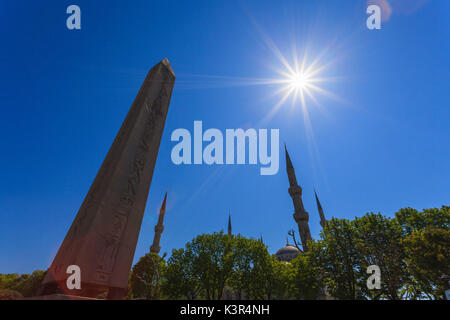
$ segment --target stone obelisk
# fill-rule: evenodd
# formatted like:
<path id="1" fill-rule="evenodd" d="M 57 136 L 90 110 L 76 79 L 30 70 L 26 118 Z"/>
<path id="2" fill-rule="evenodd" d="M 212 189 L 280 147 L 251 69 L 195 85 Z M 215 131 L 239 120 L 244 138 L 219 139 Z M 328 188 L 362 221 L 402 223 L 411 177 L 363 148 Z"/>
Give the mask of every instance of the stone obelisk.
<path id="1" fill-rule="evenodd" d="M 125 295 L 130 272 L 157 156 L 175 80 L 175 75 L 167 59 L 164 59 L 150 70 L 133 103 L 107 155 L 45 277 L 39 295 L 57 294 L 55 293 L 87 297 L 95 297 L 107 291 L 109 299 L 120 299 Z M 68 289 L 66 281 L 69 276 L 66 269 L 71 265 L 79 266 L 81 273 L 81 289 Z"/>

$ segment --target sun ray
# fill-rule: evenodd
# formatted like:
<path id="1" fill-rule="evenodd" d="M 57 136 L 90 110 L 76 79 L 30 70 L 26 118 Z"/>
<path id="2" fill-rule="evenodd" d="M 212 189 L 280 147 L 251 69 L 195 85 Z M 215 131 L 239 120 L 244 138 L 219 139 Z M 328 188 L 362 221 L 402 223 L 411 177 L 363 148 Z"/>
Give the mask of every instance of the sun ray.
<path id="1" fill-rule="evenodd" d="M 306 110 L 308 102 L 312 102 L 314 106 L 319 106 L 317 95 L 319 94 L 343 103 L 337 95 L 323 88 L 323 83 L 339 80 L 339 78 L 324 76 L 324 72 L 330 68 L 336 59 L 331 60 L 327 63 L 321 62 L 334 44 L 329 44 L 314 57 L 311 56 L 309 45 L 299 51 L 295 41 L 293 41 L 292 50 L 292 59 L 291 64 L 275 43 L 256 22 L 255 20 L 251 18 L 252 22 L 260 35 L 264 43 L 275 56 L 282 67 L 274 68 L 277 78 L 228 77 L 222 76 L 211 76 L 193 75 L 193 81 L 178 81 L 179 84 L 194 88 L 211 88 L 241 86 L 281 86 L 275 91 L 274 95 L 282 94 L 280 98 L 271 109 L 265 119 L 271 118 L 275 112 L 277 112 L 290 96 L 292 100 L 291 107 L 300 104 L 302 111 Z"/>
<path id="2" fill-rule="evenodd" d="M 295 89 L 293 88 L 289 88 L 283 87 L 282 89 L 277 92 L 287 91 L 286 92 L 282 97 L 276 104 L 276 105 L 272 107 L 268 114 L 260 121 L 260 124 L 265 124 L 271 119 L 284 103 L 291 95 L 292 93 Z"/>
<path id="3" fill-rule="evenodd" d="M 341 98 L 335 94 L 329 91 L 311 83 L 307 83 L 309 84 L 307 85 L 309 88 L 314 90 L 328 97 L 337 101 L 341 101 Z"/>

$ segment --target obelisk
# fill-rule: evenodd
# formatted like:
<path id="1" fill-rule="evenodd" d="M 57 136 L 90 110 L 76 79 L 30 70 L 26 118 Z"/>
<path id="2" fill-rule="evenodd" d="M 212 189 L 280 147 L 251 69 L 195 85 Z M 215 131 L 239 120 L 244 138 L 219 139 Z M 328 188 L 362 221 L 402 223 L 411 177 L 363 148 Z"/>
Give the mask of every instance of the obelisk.
<path id="1" fill-rule="evenodd" d="M 42 283 L 40 295 L 45 295 L 59 293 L 87 297 L 95 297 L 107 290 L 109 299 L 121 299 L 125 294 L 139 233 L 159 148 L 174 84 L 175 76 L 168 60 L 164 59 L 150 70 L 133 103 L 101 167 L 82 204 Z M 71 265 L 79 266 L 81 273 L 81 289 L 68 289 L 66 282 L 68 277 L 67 268 Z"/>

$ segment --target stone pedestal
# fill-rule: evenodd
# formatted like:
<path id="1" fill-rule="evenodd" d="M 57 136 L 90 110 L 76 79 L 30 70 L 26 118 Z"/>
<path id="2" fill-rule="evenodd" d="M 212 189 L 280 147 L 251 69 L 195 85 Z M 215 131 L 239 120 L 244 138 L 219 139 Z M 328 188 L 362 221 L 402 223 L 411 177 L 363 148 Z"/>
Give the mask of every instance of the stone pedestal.
<path id="1" fill-rule="evenodd" d="M 78 296 L 59 294 L 52 294 L 50 295 L 38 296 L 27 298 L 20 299 L 23 300 L 102 300 L 100 299 L 85 297 Z"/>

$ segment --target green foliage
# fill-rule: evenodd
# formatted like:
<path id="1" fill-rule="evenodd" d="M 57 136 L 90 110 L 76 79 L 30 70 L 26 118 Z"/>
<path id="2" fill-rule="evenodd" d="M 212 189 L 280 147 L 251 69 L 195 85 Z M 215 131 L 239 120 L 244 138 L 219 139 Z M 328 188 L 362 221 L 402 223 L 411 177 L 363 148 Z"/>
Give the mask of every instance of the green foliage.
<path id="1" fill-rule="evenodd" d="M 405 259 L 407 266 L 407 271 L 410 277 L 406 289 L 409 298 L 414 299 L 426 298 L 430 299 L 445 299 L 445 289 L 448 284 L 442 277 L 450 274 L 449 266 L 450 262 L 450 206 L 444 206 L 440 209 L 426 209 L 421 212 L 411 208 L 400 209 L 396 214 L 396 219 L 401 227 L 403 232 L 402 242 L 405 252 Z"/>
<path id="2" fill-rule="evenodd" d="M 450 229 L 427 229 L 414 232 L 406 238 L 403 242 L 405 246 L 407 254 L 407 262 L 409 267 L 409 271 L 413 277 L 416 290 L 416 298 L 421 293 L 428 297 L 436 299 L 445 299 L 445 292 L 448 280 L 443 280 L 443 275 L 450 275 L 449 267 L 450 263 Z"/>
<path id="3" fill-rule="evenodd" d="M 0 300 L 17 300 L 23 298 L 23 295 L 19 292 L 14 290 L 6 289 L 0 289 Z"/>
<path id="4" fill-rule="evenodd" d="M 382 274 L 381 290 L 369 290 L 365 284 L 360 286 L 363 296 L 373 299 L 378 299 L 382 298 L 386 299 L 397 300 L 402 298 L 402 289 L 408 279 L 408 274 L 406 269 L 405 254 L 404 249 L 401 242 L 402 238 L 402 229 L 396 220 L 385 217 L 380 214 L 369 213 L 359 218 L 355 218 L 353 222 L 355 230 L 355 243 L 357 250 L 361 255 L 361 266 L 359 275 L 362 283 L 368 276 L 365 272 L 370 265 L 375 265 L 379 266 Z"/>
<path id="5" fill-rule="evenodd" d="M 158 255 L 154 253 L 148 253 L 139 260 L 134 266 L 130 275 L 129 285 L 127 299 L 141 299 L 154 300 L 159 298 L 160 289 L 162 280 L 162 276 L 165 266 L 165 261 Z"/>
<path id="6" fill-rule="evenodd" d="M 290 285 L 290 281 L 292 274 L 292 265 L 285 261 L 279 261 L 275 254 L 270 257 L 271 266 L 270 273 L 266 275 L 268 288 L 267 297 L 269 299 L 290 299 L 290 290 L 289 292 Z"/>
<path id="7" fill-rule="evenodd" d="M 185 298 L 192 299 L 201 298 L 217 300 L 221 299 L 226 283 L 230 277 L 233 269 L 233 257 L 232 248 L 233 238 L 222 233 L 215 233 L 213 234 L 203 234 L 198 236 L 191 241 L 187 243 L 185 249 L 181 250 L 174 250 L 171 257 L 168 262 L 167 277 L 164 287 L 164 291 L 169 296 L 173 298 Z"/>
<path id="8" fill-rule="evenodd" d="M 205 299 L 222 299 L 225 291 L 231 292 L 241 298 L 254 299 L 263 299 L 272 294 L 279 291 L 280 282 L 274 272 L 281 269 L 278 263 L 268 252 L 266 247 L 259 241 L 238 236 L 231 237 L 222 233 L 215 233 L 210 235 L 206 234 L 200 235 L 187 243 L 185 248 L 173 251 L 165 271 L 165 280 L 162 291 L 170 298 Z"/>
<path id="9" fill-rule="evenodd" d="M 164 295 L 171 299 L 195 299 L 199 296 L 201 289 L 201 284 L 197 274 L 193 271 L 198 268 L 194 268 L 194 260 L 191 252 L 183 249 L 174 249 L 170 258 L 169 258 L 167 267 L 165 270 L 164 279 L 162 289 Z"/>
<path id="10" fill-rule="evenodd" d="M 0 288 L 3 289 L 8 289 L 15 288 L 17 283 L 21 282 L 20 281 L 20 277 L 22 277 L 18 274 L 0 274 Z"/>
<path id="11" fill-rule="evenodd" d="M 25 297 L 29 297 L 34 296 L 37 292 L 44 277 L 46 272 L 41 270 L 37 270 L 30 274 L 0 274 L 0 289 L 10 290 L 14 291 L 19 292 L 21 296 Z"/>
<path id="12" fill-rule="evenodd" d="M 289 276 L 287 280 L 288 292 L 288 297 L 293 299 L 312 300 L 317 299 L 322 293 L 324 287 L 324 279 L 318 258 L 319 256 L 320 247 L 317 243 L 310 241 L 308 245 L 309 250 L 305 253 L 292 260 L 287 264 L 288 268 Z"/>
<path id="13" fill-rule="evenodd" d="M 240 236 L 229 236 L 222 233 L 202 234 L 186 244 L 185 248 L 174 250 L 167 262 L 156 254 L 149 253 L 142 257 L 132 270 L 129 281 L 128 299 L 221 299 L 226 291 L 241 299 L 315 299 L 323 297 L 325 290 L 335 299 L 445 299 L 445 291 L 448 287 L 446 276 L 450 275 L 450 207 L 444 206 L 439 209 L 434 208 L 421 211 L 410 208 L 400 209 L 392 219 L 373 212 L 351 220 L 333 218 L 328 221 L 318 241 L 309 241 L 308 250 L 289 262 L 279 261 L 275 256 L 271 256 L 263 243 Z M 16 299 L 35 295 L 45 275 L 45 271 L 36 271 L 31 274 L 0 274 L 0 299 Z M 378 265 L 381 270 L 381 290 L 368 290 L 366 283 L 369 276 L 366 272 L 369 265 Z"/>
<path id="14" fill-rule="evenodd" d="M 357 233 L 353 222 L 345 219 L 337 219 L 333 218 L 327 222 L 327 224 L 321 235 L 323 239 L 318 241 L 314 248 L 312 253 L 320 267 L 321 273 L 325 279 L 325 283 L 331 295 L 338 299 L 364 299 L 361 288 L 365 283 L 361 278 L 363 257 L 357 246 Z"/>
<path id="15" fill-rule="evenodd" d="M 447 284 L 443 277 L 449 274 L 450 254 L 450 207 L 445 206 L 440 209 L 429 209 L 418 211 L 410 208 L 400 209 L 392 219 L 379 214 L 368 213 L 351 221 L 346 219 L 332 219 L 328 221 L 318 241 L 311 241 L 308 245 L 309 250 L 288 263 L 281 261 L 268 253 L 267 247 L 258 241 L 238 236 L 230 237 L 221 233 L 199 236 L 187 244 L 185 249 L 174 250 L 165 270 L 163 290 L 168 298 L 211 299 L 221 299 L 225 288 L 237 298 L 246 299 L 314 299 L 325 297 L 325 293 L 336 299 L 417 299 L 422 298 L 443 299 Z M 367 289 L 367 268 L 371 265 L 380 266 L 381 276 L 381 289 Z"/>
<path id="16" fill-rule="evenodd" d="M 280 261 L 274 256 L 270 255 L 265 245 L 259 241 L 243 237 L 239 235 L 231 237 L 220 233 L 215 233 L 211 235 L 200 235 L 187 244 L 185 249 L 174 250 L 165 269 L 163 291 L 166 296 L 173 299 L 185 298 L 192 299 L 221 299 L 226 291 L 233 294 L 237 299 L 288 299 L 294 296 L 299 298 L 310 299 L 316 298 L 320 282 L 313 280 L 318 274 L 317 266 L 311 267 L 310 262 L 313 257 L 306 257 L 295 264 Z M 309 284 L 314 283 L 314 287 L 310 289 Z M 300 276 L 299 272 L 305 272 Z"/>
<path id="17" fill-rule="evenodd" d="M 231 289 L 241 297 L 245 296 L 248 299 L 263 299 L 269 295 L 271 287 L 271 276 L 273 272 L 272 267 L 272 260 L 270 255 L 267 250 L 266 246 L 259 241 L 239 236 L 232 238 L 232 253 L 233 269 L 229 281 Z"/>
<path id="18" fill-rule="evenodd" d="M 435 208 L 429 209 L 425 209 L 421 212 L 411 208 L 404 208 L 399 210 L 395 215 L 396 219 L 402 228 L 405 236 L 409 235 L 416 231 L 424 230 L 429 228 L 448 229 L 450 226 L 450 206 L 444 206 L 440 209 Z"/>
<path id="19" fill-rule="evenodd" d="M 220 300 L 226 283 L 230 276 L 233 268 L 233 262 L 232 245 L 233 241 L 232 237 L 219 233 L 215 233 L 210 235 L 207 234 L 199 235 L 186 245 L 186 251 L 188 255 L 192 260 L 194 276 L 199 280 L 201 291 L 201 295 L 210 300 Z"/>

